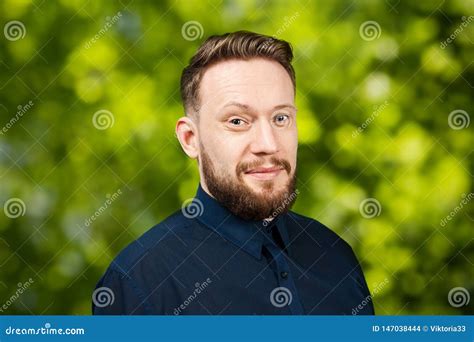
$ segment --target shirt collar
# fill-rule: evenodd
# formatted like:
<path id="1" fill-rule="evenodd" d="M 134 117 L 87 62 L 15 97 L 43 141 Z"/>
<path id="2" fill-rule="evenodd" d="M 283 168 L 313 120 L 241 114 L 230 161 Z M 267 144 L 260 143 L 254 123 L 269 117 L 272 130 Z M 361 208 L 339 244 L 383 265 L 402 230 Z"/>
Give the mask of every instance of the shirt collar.
<path id="1" fill-rule="evenodd" d="M 222 205 L 214 198 L 204 191 L 200 184 L 194 199 L 202 203 L 202 209 L 201 214 L 196 218 L 202 223 L 216 232 L 224 238 L 253 256 L 259 260 L 262 255 L 262 247 L 265 238 L 265 234 L 269 234 L 276 226 L 286 246 L 288 245 L 288 233 L 281 215 L 277 216 L 270 222 L 265 222 L 264 220 L 252 221 L 245 220 L 235 215 Z"/>

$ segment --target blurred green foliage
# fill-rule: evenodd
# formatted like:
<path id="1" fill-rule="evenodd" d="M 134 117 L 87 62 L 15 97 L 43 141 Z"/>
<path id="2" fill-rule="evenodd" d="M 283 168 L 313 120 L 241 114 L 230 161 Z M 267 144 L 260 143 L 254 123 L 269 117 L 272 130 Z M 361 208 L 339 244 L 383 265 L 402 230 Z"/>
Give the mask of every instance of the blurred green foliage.
<path id="1" fill-rule="evenodd" d="M 472 115 L 473 93 L 474 25 L 472 0 L 429 1 L 178 1 L 161 2 L 64 0 L 55 2 L 6 0 L 0 3 L 0 22 L 5 31 L 0 38 L 0 124 L 4 129 L 0 134 L 0 204 L 14 198 L 22 199 L 24 211 L 16 218 L 5 210 L 0 216 L 0 305 L 10 301 L 3 314 L 90 314 L 91 292 L 113 257 L 130 242 L 180 207 L 184 200 L 194 195 L 199 179 L 196 165 L 183 154 L 174 135 L 174 124 L 182 114 L 179 92 L 179 75 L 196 49 L 208 35 L 246 29 L 286 39 L 294 46 L 300 138 L 298 186 L 301 193 L 293 210 L 327 224 L 352 245 L 363 266 L 378 314 L 473 314 L 473 301 L 456 309 L 448 300 L 449 290 L 461 286 L 474 295 L 473 203 L 471 199 L 473 167 L 473 130 L 468 121 Z M 365 198 L 376 198 L 381 209 L 373 219 L 362 216 L 359 207 Z M 93 119 L 96 112 L 112 113 L 106 129 L 97 129 Z M 197 35 L 187 37 L 183 24 L 197 20 Z M 8 22 L 19 21 L 20 37 L 6 30 Z M 33 282 L 17 299 L 9 300 L 31 277 Z M 449 114 L 457 110 L 464 122 L 449 120 Z M 96 215 L 109 199 L 106 210 Z M 372 23 L 365 33 L 363 24 Z"/>

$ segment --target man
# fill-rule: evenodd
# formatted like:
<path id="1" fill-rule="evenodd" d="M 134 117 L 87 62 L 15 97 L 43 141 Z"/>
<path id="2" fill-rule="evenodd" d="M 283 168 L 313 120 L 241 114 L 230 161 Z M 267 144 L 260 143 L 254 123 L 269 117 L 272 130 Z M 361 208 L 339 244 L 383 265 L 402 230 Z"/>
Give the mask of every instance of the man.
<path id="1" fill-rule="evenodd" d="M 334 233 L 317 221 L 289 211 L 299 191 L 295 189 L 297 150 L 297 135 L 295 99 L 295 74 L 291 63 L 293 51 L 287 42 L 251 32 L 241 31 L 209 38 L 204 42 L 183 72 L 181 79 L 181 91 L 186 116 L 179 119 L 176 126 L 176 134 L 185 153 L 199 163 L 200 183 L 196 196 L 191 203 L 154 227 L 122 251 L 99 282 L 93 296 L 93 314 L 156 314 L 160 315 L 255 314 L 285 315 L 324 314 L 352 314 L 357 307 L 357 314 L 374 314 L 369 292 L 360 266 L 350 246 Z"/>

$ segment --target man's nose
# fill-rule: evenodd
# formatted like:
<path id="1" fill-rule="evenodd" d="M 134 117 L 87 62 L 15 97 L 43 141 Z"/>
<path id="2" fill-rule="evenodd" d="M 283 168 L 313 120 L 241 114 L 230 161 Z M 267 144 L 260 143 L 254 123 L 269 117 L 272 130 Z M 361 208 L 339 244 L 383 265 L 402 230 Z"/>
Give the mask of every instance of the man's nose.
<path id="1" fill-rule="evenodd" d="M 263 120 L 257 124 L 255 128 L 253 141 L 251 147 L 251 152 L 255 154 L 274 154 L 279 151 L 277 137 L 273 127 L 268 121 Z"/>

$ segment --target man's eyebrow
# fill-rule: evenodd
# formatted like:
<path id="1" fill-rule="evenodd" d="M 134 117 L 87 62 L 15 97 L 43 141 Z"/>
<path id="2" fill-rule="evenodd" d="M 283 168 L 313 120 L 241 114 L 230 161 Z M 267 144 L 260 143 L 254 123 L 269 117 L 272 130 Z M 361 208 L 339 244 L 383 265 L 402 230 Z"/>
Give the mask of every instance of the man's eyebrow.
<path id="1" fill-rule="evenodd" d="M 227 107 L 234 106 L 236 106 L 246 110 L 251 110 L 253 109 L 249 106 L 245 104 L 234 101 L 230 101 L 221 108 L 223 109 Z"/>
<path id="2" fill-rule="evenodd" d="M 280 104 L 282 105 L 278 105 L 273 108 L 273 110 L 276 110 L 285 108 L 289 108 L 295 110 L 293 111 L 297 111 L 297 109 L 294 105 L 288 104 Z"/>
<path id="3" fill-rule="evenodd" d="M 247 111 L 251 112 L 255 112 L 258 111 L 248 105 L 234 101 L 230 101 L 221 108 L 223 109 L 227 107 L 234 106 L 235 106 L 239 107 Z M 294 105 L 285 103 L 276 106 L 272 108 L 272 111 L 281 109 L 285 108 L 289 108 L 295 110 L 293 111 L 297 111 L 297 109 Z"/>

